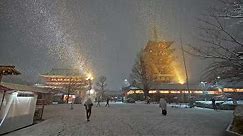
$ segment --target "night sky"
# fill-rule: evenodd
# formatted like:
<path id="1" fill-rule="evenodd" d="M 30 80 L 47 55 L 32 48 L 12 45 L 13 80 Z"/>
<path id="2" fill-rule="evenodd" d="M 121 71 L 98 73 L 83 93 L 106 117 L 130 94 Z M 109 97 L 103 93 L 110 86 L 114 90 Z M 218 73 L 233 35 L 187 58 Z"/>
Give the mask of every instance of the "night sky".
<path id="1" fill-rule="evenodd" d="M 180 31 L 185 48 L 187 44 L 200 45 L 200 43 L 197 39 L 197 22 L 196 18 L 201 16 L 212 4 L 213 0 L 116 0 L 20 0 L 0 0 L 0 65 L 15 65 L 18 70 L 23 73 L 15 80 L 21 80 L 32 83 L 38 82 L 40 74 L 48 72 L 53 68 L 81 68 L 81 70 L 90 69 L 96 78 L 101 75 L 106 75 L 108 82 L 108 88 L 118 90 L 122 86 L 124 79 L 128 78 L 134 63 L 135 57 L 139 50 L 145 46 L 147 42 L 151 37 L 151 29 L 155 26 L 159 33 L 160 40 L 170 40 L 176 42 L 172 45 L 176 50 L 176 56 L 179 63 L 183 64 L 179 43 Z M 200 76 L 205 66 L 206 61 L 186 55 L 186 62 L 188 67 L 189 79 L 190 83 L 196 83 L 200 80 Z M 10 77 L 3 77 L 6 80 Z"/>

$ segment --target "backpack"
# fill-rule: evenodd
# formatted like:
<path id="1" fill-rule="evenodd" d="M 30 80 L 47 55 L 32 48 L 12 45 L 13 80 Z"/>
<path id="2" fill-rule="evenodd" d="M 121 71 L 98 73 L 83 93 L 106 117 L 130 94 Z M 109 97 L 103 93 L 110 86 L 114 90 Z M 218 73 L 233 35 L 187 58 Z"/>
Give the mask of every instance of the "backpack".
<path id="1" fill-rule="evenodd" d="M 162 113 L 163 115 L 167 115 L 167 111 L 164 109 L 163 108 Z"/>

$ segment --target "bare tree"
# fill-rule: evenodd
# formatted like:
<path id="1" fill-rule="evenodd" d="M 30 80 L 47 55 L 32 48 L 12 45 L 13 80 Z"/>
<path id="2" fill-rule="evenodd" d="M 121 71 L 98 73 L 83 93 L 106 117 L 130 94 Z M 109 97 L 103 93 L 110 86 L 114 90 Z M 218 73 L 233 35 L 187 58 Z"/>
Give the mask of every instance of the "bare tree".
<path id="1" fill-rule="evenodd" d="M 135 63 L 132 69 L 132 73 L 130 75 L 131 78 L 134 82 L 139 83 L 141 84 L 143 89 L 145 98 L 147 98 L 147 97 L 149 93 L 148 93 L 152 84 L 152 78 L 148 71 L 148 67 L 146 65 L 144 58 L 144 53 L 142 49 L 137 55 L 137 57 L 135 61 Z"/>
<path id="2" fill-rule="evenodd" d="M 99 87 L 100 91 L 101 89 L 101 95 L 103 98 L 104 90 L 107 85 L 106 80 L 108 79 L 104 76 L 100 76 L 98 79 L 97 83 L 96 81 L 96 86 Z"/>
<path id="3" fill-rule="evenodd" d="M 65 85 L 64 84 L 64 89 L 65 89 L 67 93 L 67 97 L 66 101 L 68 104 L 69 100 L 70 94 L 75 93 L 77 93 L 78 90 L 82 90 L 86 87 L 84 85 L 80 84 L 80 82 L 75 81 L 74 78 L 69 78 L 69 83 Z"/>
<path id="4" fill-rule="evenodd" d="M 218 75 L 223 79 L 232 81 L 239 80 L 243 80 L 243 62 L 242 58 L 243 46 L 243 40 L 242 36 L 243 36 L 242 30 L 243 20 L 243 0 L 218 0 L 217 8 L 212 6 L 209 10 L 209 13 L 202 18 L 198 19 L 200 24 L 199 29 L 200 30 L 199 39 L 204 43 L 200 46 L 189 45 L 191 50 L 186 52 L 192 55 L 212 60 L 212 62 L 207 68 L 203 77 L 211 81 L 215 79 Z"/>

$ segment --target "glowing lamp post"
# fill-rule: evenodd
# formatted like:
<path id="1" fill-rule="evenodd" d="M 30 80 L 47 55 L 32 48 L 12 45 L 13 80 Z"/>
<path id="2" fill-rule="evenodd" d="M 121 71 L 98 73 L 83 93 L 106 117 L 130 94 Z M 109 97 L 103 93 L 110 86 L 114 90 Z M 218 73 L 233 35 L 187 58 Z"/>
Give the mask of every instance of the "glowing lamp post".
<path id="1" fill-rule="evenodd" d="M 89 87 L 88 88 L 89 92 L 89 96 L 90 96 L 92 87 L 92 83 L 93 77 L 91 74 L 88 74 L 87 77 Z"/>
<path id="2" fill-rule="evenodd" d="M 203 90 L 203 93 L 205 97 L 205 101 L 207 101 L 207 97 L 208 91 L 207 93 L 208 89 L 209 86 L 207 82 L 201 82 L 201 84 L 200 84 Z"/>

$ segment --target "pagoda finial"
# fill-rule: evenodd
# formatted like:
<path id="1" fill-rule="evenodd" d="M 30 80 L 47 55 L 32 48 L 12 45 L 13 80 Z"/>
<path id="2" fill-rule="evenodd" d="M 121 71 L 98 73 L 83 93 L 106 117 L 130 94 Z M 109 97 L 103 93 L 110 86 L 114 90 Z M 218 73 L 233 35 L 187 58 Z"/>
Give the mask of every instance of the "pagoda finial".
<path id="1" fill-rule="evenodd" d="M 158 34 L 155 26 L 153 26 L 152 40 L 157 41 L 158 41 Z"/>

